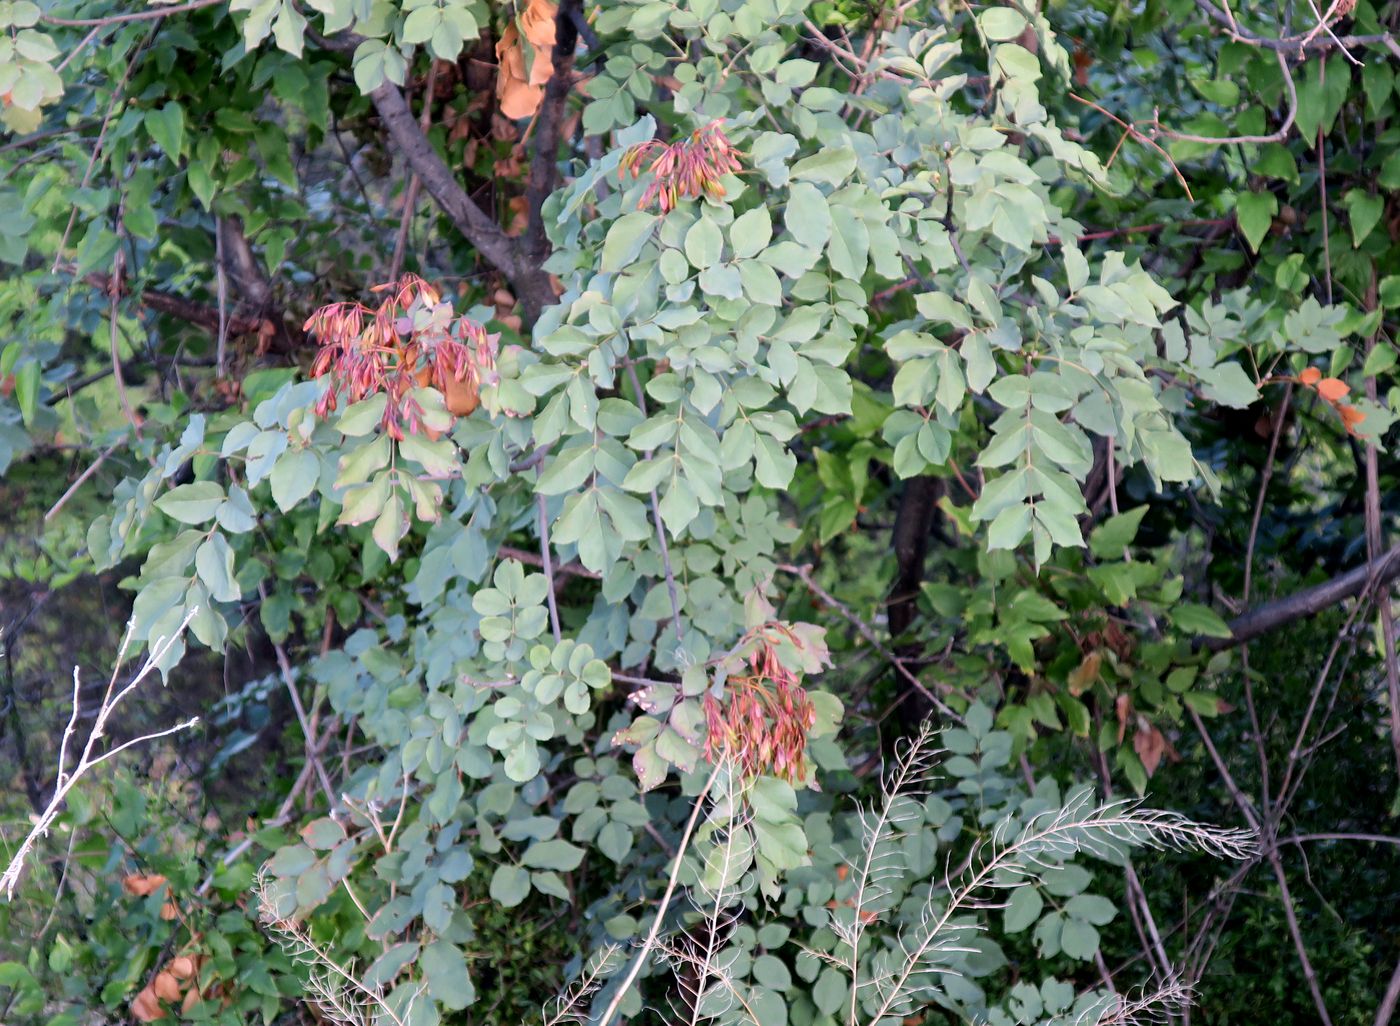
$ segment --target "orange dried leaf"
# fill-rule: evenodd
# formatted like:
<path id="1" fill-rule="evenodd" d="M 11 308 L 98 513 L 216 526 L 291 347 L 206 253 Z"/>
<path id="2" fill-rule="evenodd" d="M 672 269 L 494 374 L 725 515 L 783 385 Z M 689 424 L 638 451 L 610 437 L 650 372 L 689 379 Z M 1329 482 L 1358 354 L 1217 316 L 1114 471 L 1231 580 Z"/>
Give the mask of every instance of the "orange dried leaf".
<path id="1" fill-rule="evenodd" d="M 1122 743 L 1125 735 L 1127 723 L 1133 708 L 1131 694 L 1124 693 L 1116 697 L 1115 704 L 1115 710 L 1119 726 L 1118 731 L 1118 742 Z"/>
<path id="2" fill-rule="evenodd" d="M 137 1020 L 144 1023 L 158 1020 L 164 1018 L 166 1013 L 161 1005 L 160 1000 L 151 986 L 147 985 L 132 1001 L 130 1006 L 132 1014 Z"/>
<path id="3" fill-rule="evenodd" d="M 1166 749 L 1166 740 L 1156 726 L 1148 726 L 1145 731 L 1140 725 L 1134 736 L 1133 746 L 1149 777 L 1154 774 Z"/>
<path id="4" fill-rule="evenodd" d="M 1366 413 L 1352 404 L 1338 406 L 1338 411 L 1348 432 L 1354 434 L 1356 427 L 1366 419 Z"/>
<path id="5" fill-rule="evenodd" d="M 525 44 L 516 25 L 512 23 L 506 27 L 496 45 L 498 61 L 497 94 L 500 110 L 507 118 L 518 119 L 533 116 L 542 101 L 544 91 L 542 84 L 533 84 L 535 68 L 527 75 L 524 48 Z M 550 60 L 546 55 L 544 62 L 550 68 L 543 81 L 547 81 L 553 69 Z M 534 64 L 540 64 L 538 53 Z"/>
<path id="6" fill-rule="evenodd" d="M 1315 367 L 1308 367 L 1303 371 L 1299 377 L 1300 383 L 1306 386 L 1315 386 L 1322 377 L 1321 371 Z"/>
<path id="7" fill-rule="evenodd" d="M 1321 380 L 1317 386 L 1318 393 L 1325 399 L 1334 403 L 1346 396 L 1350 391 L 1350 387 L 1341 380 L 1329 377 Z"/>
<path id="8" fill-rule="evenodd" d="M 123 878 L 123 889 L 132 895 L 140 897 L 148 896 L 159 888 L 167 883 L 167 878 L 160 874 L 146 874 L 132 873 Z"/>
<path id="9" fill-rule="evenodd" d="M 450 379 L 446 382 L 445 403 L 447 408 L 454 416 L 467 417 L 480 406 L 479 390 L 476 381 L 470 379 L 462 380 Z"/>
<path id="10" fill-rule="evenodd" d="M 157 974 L 152 983 L 152 988 L 157 996 L 163 1000 L 172 1002 L 180 999 L 182 991 L 179 983 L 174 975 L 167 969 Z"/>
<path id="11" fill-rule="evenodd" d="M 178 980 L 186 980 L 194 974 L 196 967 L 194 959 L 189 956 L 181 955 L 172 959 L 168 965 L 168 971 Z"/>
<path id="12" fill-rule="evenodd" d="M 532 0 L 518 19 L 520 32 L 533 49 L 533 61 L 530 67 L 528 80 L 531 85 L 542 86 L 548 82 L 554 71 L 552 59 L 556 38 L 557 5 L 549 0 Z"/>

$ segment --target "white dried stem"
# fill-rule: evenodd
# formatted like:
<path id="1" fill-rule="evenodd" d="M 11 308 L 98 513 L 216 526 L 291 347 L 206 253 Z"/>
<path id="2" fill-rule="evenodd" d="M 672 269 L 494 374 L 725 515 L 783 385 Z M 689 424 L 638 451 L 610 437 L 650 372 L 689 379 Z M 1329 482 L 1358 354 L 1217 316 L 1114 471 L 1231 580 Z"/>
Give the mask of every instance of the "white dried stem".
<path id="1" fill-rule="evenodd" d="M 129 682 L 118 689 L 117 680 L 122 662 L 131 642 L 130 627 L 119 651 L 117 660 L 88 736 L 80 753 L 75 757 L 71 751 L 80 709 L 79 670 L 75 667 L 73 677 L 72 713 L 61 738 L 55 789 L 47 805 L 17 849 L 0 879 L 0 888 L 8 900 L 12 898 L 28 856 L 39 840 L 46 835 L 61 812 L 68 794 L 88 772 L 129 748 L 165 737 L 194 726 L 199 721 L 196 717 L 159 731 L 139 736 L 100 752 L 97 744 L 104 736 L 108 721 L 120 704 L 152 673 L 159 668 L 160 662 L 177 642 L 199 609 L 192 606 L 170 638 L 158 637 L 151 645 L 145 661 Z"/>

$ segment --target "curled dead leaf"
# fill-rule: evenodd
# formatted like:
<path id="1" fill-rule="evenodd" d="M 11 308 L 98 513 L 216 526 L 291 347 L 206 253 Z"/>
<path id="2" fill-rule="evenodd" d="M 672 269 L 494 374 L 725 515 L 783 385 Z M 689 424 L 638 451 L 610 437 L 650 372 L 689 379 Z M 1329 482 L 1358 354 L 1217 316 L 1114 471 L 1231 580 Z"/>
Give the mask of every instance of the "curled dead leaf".
<path id="1" fill-rule="evenodd" d="M 181 1006 L 182 1014 L 188 1014 L 203 997 L 203 995 L 197 987 L 191 987 L 185 994 Z"/>
<path id="2" fill-rule="evenodd" d="M 530 85 L 543 86 L 548 82 L 553 73 L 552 59 L 556 38 L 557 5 L 549 0 L 530 0 L 518 21 L 520 30 L 533 49 L 534 57 L 529 70 L 528 80 Z"/>
<path id="3" fill-rule="evenodd" d="M 1319 381 L 1317 385 L 1317 391 L 1327 401 L 1335 403 L 1345 397 L 1350 391 L 1350 387 L 1340 379 L 1328 377 Z"/>
<path id="4" fill-rule="evenodd" d="M 1366 419 L 1365 412 L 1350 404 L 1339 406 L 1338 411 L 1348 432 L 1356 435 L 1356 427 Z"/>
<path id="5" fill-rule="evenodd" d="M 1067 676 L 1067 682 L 1070 694 L 1077 698 L 1090 688 L 1099 678 L 1103 655 L 1101 650 L 1094 650 L 1086 655 L 1078 666 Z"/>
<path id="6" fill-rule="evenodd" d="M 155 1021 L 165 1017 L 166 1013 L 152 986 L 148 984 L 137 995 L 132 1001 L 130 1007 L 132 1014 L 138 1021 L 143 1023 Z"/>
<path id="7" fill-rule="evenodd" d="M 182 992 L 182 988 L 174 975 L 168 970 L 163 970 L 157 974 L 152 982 L 152 989 L 160 999 L 173 1002 L 180 999 Z"/>
<path id="8" fill-rule="evenodd" d="M 186 980 L 193 976 L 196 970 L 196 962 L 191 956 L 181 955 L 171 959 L 167 967 L 168 971 L 178 980 Z"/>
<path id="9" fill-rule="evenodd" d="M 123 889 L 129 894 L 140 897 L 148 896 L 162 886 L 168 883 L 167 878 L 160 874 L 146 874 L 132 873 L 124 877 L 122 883 Z"/>
<path id="10" fill-rule="evenodd" d="M 173 901 L 166 901 L 162 906 L 159 917 L 163 920 L 170 921 L 176 919 L 178 915 L 178 907 Z"/>
<path id="11" fill-rule="evenodd" d="M 491 138 L 499 141 L 514 142 L 520 138 L 520 131 L 515 122 L 498 111 L 494 111 L 491 116 L 490 124 Z"/>
<path id="12" fill-rule="evenodd" d="M 1133 707 L 1131 695 L 1126 692 L 1117 696 L 1115 700 L 1115 710 L 1119 726 L 1117 740 L 1121 744 L 1125 736 L 1127 723 L 1132 713 Z"/>
<path id="13" fill-rule="evenodd" d="M 527 71 L 525 45 L 515 24 L 507 25 L 496 45 L 498 62 L 497 95 L 500 111 L 508 118 L 519 119 L 533 116 L 542 102 L 544 91 L 543 85 L 534 83 L 533 79 L 542 58 L 536 52 L 531 66 Z M 552 64 L 546 55 L 543 62 L 549 64 L 552 75 Z"/>
<path id="14" fill-rule="evenodd" d="M 1159 729 L 1147 723 L 1145 730 L 1144 725 L 1140 724 L 1134 735 L 1133 746 L 1149 777 L 1155 773 L 1166 750 L 1166 741 Z"/>
<path id="15" fill-rule="evenodd" d="M 507 209 L 509 217 L 506 227 L 506 236 L 513 238 L 521 236 L 528 226 L 528 201 L 526 196 L 516 196 L 507 200 Z"/>
<path id="16" fill-rule="evenodd" d="M 471 414 L 480 404 L 478 384 L 474 379 L 469 377 L 463 380 L 459 380 L 449 377 L 443 392 L 446 408 L 455 416 L 463 417 Z M 423 367 L 415 377 L 419 387 L 428 387 L 431 383 L 431 370 Z"/>

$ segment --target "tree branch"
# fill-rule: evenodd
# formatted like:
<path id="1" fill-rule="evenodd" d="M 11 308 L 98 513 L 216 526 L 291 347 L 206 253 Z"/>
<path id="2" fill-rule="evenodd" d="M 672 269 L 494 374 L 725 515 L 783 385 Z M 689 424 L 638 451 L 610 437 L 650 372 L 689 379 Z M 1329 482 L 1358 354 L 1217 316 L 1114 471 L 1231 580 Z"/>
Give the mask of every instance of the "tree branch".
<path id="1" fill-rule="evenodd" d="M 1344 50 L 1371 44 L 1385 45 L 1393 54 L 1400 56 L 1400 46 L 1394 36 L 1388 34 L 1358 35 L 1340 37 L 1330 34 L 1320 36 L 1313 32 L 1276 38 L 1267 37 L 1241 27 L 1230 12 L 1228 6 L 1223 10 L 1209 0 L 1196 0 L 1197 7 L 1210 18 L 1225 27 L 1230 38 L 1238 42 L 1283 53 L 1294 53 L 1300 58 L 1311 52 L 1320 52 L 1340 48 Z"/>
<path id="2" fill-rule="evenodd" d="M 453 224 L 484 258 L 510 281 L 521 303 L 525 321 L 532 323 L 554 296 L 548 276 L 500 226 L 471 199 L 452 171 L 435 150 L 413 115 L 401 90 L 391 82 L 385 81 L 369 95 L 394 145 Z"/>
<path id="3" fill-rule="evenodd" d="M 1249 641 L 1300 619 L 1313 615 L 1346 599 L 1354 597 L 1371 587 L 1381 588 L 1400 577 L 1400 546 L 1396 546 L 1374 561 L 1362 565 L 1318 585 L 1261 605 L 1230 621 L 1231 638 L 1209 638 L 1203 646 L 1211 651 L 1221 651 Z"/>
<path id="4" fill-rule="evenodd" d="M 581 0 L 561 0 L 555 19 L 555 44 L 552 52 L 553 72 L 546 86 L 536 126 L 535 150 L 530 167 L 526 190 L 528 221 L 524 236 L 526 249 L 534 264 L 541 264 L 548 255 L 549 246 L 542 214 L 543 203 L 555 189 L 558 177 L 559 149 L 566 105 L 573 88 L 573 72 L 578 39 L 576 13 L 581 13 Z"/>
<path id="5" fill-rule="evenodd" d="M 159 19 L 172 15 L 194 11 L 219 4 L 223 0 L 193 0 L 191 2 L 169 7 L 154 7 L 133 12 L 96 18 L 68 19 L 45 14 L 41 19 L 46 24 L 63 27 L 102 27 L 136 21 Z"/>
<path id="6" fill-rule="evenodd" d="M 193 324 L 214 333 L 219 330 L 219 313 L 216 307 L 209 306 L 178 296 L 154 290 L 144 290 L 139 297 L 141 304 L 147 308 Z M 263 319 L 238 315 L 228 317 L 227 327 L 230 332 L 237 334 L 258 332 L 263 324 Z M 107 273 L 95 272 L 85 276 L 84 282 L 110 294 L 112 287 L 112 277 Z"/>

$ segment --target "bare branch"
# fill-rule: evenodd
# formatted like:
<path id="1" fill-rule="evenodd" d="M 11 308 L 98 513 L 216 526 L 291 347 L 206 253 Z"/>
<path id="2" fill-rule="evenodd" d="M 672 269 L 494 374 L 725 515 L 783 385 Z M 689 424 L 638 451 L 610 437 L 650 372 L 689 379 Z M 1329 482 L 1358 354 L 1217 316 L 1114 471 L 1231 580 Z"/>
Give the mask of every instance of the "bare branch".
<path id="1" fill-rule="evenodd" d="M 75 666 L 73 677 L 72 713 L 61 739 L 55 790 L 47 806 L 36 820 L 30 832 L 20 844 L 0 879 L 0 890 L 11 899 L 29 853 L 41 837 L 45 836 L 62 810 L 66 798 L 80 779 L 92 769 L 130 747 L 158 739 L 194 726 L 199 720 L 194 718 L 153 733 L 139 736 L 100 753 L 97 749 L 111 715 L 126 697 L 159 666 L 164 657 L 182 637 L 184 631 L 198 610 L 191 607 L 172 636 L 154 639 L 144 662 L 131 680 L 118 690 L 117 679 L 122 660 L 132 640 L 129 629 L 87 739 L 80 753 L 75 756 L 69 751 L 80 713 L 79 674 Z M 76 758 L 70 770 L 69 761 Z"/>
<path id="2" fill-rule="evenodd" d="M 1372 44 L 1383 45 L 1394 54 L 1400 46 L 1391 34 L 1355 35 L 1338 37 L 1329 33 L 1327 37 L 1319 37 L 1313 32 L 1274 38 L 1267 37 L 1240 27 L 1227 8 L 1223 10 L 1209 0 L 1196 0 L 1197 7 L 1210 18 L 1225 27 L 1228 35 L 1232 40 L 1254 46 L 1296 56 L 1300 59 L 1310 53 L 1324 52 L 1337 48 L 1352 49 Z"/>
<path id="3" fill-rule="evenodd" d="M 412 112 L 401 90 L 386 80 L 370 96 L 396 148 L 455 226 L 486 260 L 510 280 L 522 305 L 526 320 L 531 323 L 554 295 L 548 276 L 500 226 L 473 201 L 429 141 Z"/>
<path id="4" fill-rule="evenodd" d="M 190 0 L 192 1 L 174 6 L 153 6 L 143 10 L 98 18 L 80 19 L 68 19 L 45 14 L 41 20 L 47 24 L 65 27 L 102 27 L 136 21 L 160 19 L 170 15 L 185 13 L 221 4 L 224 0 Z"/>
<path id="5" fill-rule="evenodd" d="M 811 574 L 811 566 L 796 566 L 783 564 L 778 569 L 796 576 L 821 600 L 845 618 L 872 646 L 875 650 L 888 659 L 899 675 L 944 716 L 953 722 L 963 723 L 962 718 L 914 674 L 909 670 L 904 661 L 882 644 L 872 628 L 840 601 L 816 583 Z M 948 694 L 956 694 L 955 690 L 945 685 Z"/>
<path id="6" fill-rule="evenodd" d="M 702 790 L 695 800 L 694 806 L 677 846 L 677 850 L 665 890 L 655 912 L 652 924 L 643 943 L 632 961 L 630 969 L 619 985 L 605 1011 L 598 1021 L 599 1026 L 611 1026 L 622 1002 L 657 944 L 662 922 L 673 898 L 685 855 L 698 823 L 702 811 L 706 806 L 706 799 L 720 774 L 727 766 L 726 760 L 720 759 L 716 763 Z"/>
<path id="7" fill-rule="evenodd" d="M 1323 583 L 1264 604 L 1230 621 L 1231 637 L 1206 639 L 1203 646 L 1212 652 L 1228 649 L 1312 615 L 1373 588 L 1382 588 L 1400 577 L 1400 546 L 1395 546 L 1375 560 L 1346 572 Z"/>
<path id="8" fill-rule="evenodd" d="M 1299 105 L 1297 91 L 1287 59 L 1282 51 L 1275 51 L 1289 100 L 1289 107 L 1283 123 L 1275 132 L 1264 135 L 1246 135 L 1226 137 L 1201 136 L 1169 129 L 1162 127 L 1154 112 L 1152 127 L 1154 134 L 1177 140 L 1221 145 L 1238 144 L 1265 144 L 1285 141 L 1297 117 Z"/>
<path id="9" fill-rule="evenodd" d="M 315 942 L 296 922 L 280 914 L 277 909 L 277 898 L 264 873 L 260 872 L 253 888 L 261 922 L 274 933 L 279 945 L 290 958 L 308 968 L 308 986 L 318 1007 L 338 1026 L 370 1026 L 375 1020 L 369 1013 L 378 1010 L 397 1026 L 404 1026 L 417 993 L 411 996 L 402 1017 L 390 1006 L 381 988 L 368 985 L 333 958 L 328 950 Z"/>

